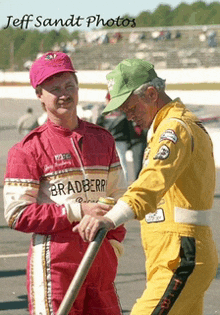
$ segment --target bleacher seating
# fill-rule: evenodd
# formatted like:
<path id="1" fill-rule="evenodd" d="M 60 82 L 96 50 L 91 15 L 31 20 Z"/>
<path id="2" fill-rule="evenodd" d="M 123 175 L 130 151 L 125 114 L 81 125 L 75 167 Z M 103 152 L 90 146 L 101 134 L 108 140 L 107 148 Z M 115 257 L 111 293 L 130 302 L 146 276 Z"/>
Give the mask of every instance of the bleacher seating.
<path id="1" fill-rule="evenodd" d="M 167 30 L 166 28 L 161 37 L 155 38 L 152 35 L 153 31 L 151 29 L 144 32 L 143 29 L 139 29 L 142 36 L 136 36 L 137 40 L 130 40 L 129 37 L 132 33 L 132 31 L 122 32 L 122 38 L 117 42 L 111 43 L 112 32 L 108 34 L 110 39 L 109 42 L 101 44 L 97 41 L 93 43 L 86 43 L 79 45 L 77 45 L 75 51 L 71 55 L 74 61 L 75 66 L 79 69 L 88 70 L 111 70 L 120 62 L 124 59 L 129 58 L 140 58 L 145 59 L 153 63 L 158 68 L 213 67 L 220 67 L 220 25 L 216 32 L 216 41 L 217 45 L 214 47 L 210 47 L 207 40 L 204 40 L 204 36 L 199 37 L 203 33 L 203 28 L 187 29 L 181 29 L 180 37 L 176 38 L 177 31 L 176 28 L 169 30 L 170 34 L 169 40 L 165 35 Z M 162 30 L 158 29 L 158 34 Z"/>

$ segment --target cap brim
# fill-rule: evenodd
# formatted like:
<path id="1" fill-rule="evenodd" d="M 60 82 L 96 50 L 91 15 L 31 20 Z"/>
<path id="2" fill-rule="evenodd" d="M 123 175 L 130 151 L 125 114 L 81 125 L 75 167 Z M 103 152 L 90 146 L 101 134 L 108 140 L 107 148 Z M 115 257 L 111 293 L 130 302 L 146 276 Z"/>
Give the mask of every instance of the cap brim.
<path id="1" fill-rule="evenodd" d="M 119 108 L 128 98 L 132 93 L 134 91 L 129 91 L 128 93 L 112 98 L 108 104 L 102 112 L 102 114 L 106 114 Z"/>

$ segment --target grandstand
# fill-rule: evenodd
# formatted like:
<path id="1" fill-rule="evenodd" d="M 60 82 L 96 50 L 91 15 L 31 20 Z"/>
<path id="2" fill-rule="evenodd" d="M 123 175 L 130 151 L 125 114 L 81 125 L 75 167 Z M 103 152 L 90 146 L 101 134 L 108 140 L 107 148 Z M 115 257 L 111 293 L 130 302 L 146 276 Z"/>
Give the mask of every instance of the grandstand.
<path id="1" fill-rule="evenodd" d="M 220 25 L 209 25 L 205 26 L 192 26 L 151 28 L 119 29 L 112 29 L 95 31 L 88 33 L 82 33 L 80 41 L 75 47 L 75 51 L 70 53 L 75 65 L 78 69 L 89 70 L 109 70 L 113 68 L 122 60 L 126 58 L 141 58 L 146 59 L 153 63 L 156 68 L 164 69 L 169 68 L 184 68 L 207 67 L 220 67 Z M 115 40 L 116 36 L 119 32 L 122 37 L 119 39 Z M 92 40 L 88 41 L 89 35 L 91 35 Z"/>

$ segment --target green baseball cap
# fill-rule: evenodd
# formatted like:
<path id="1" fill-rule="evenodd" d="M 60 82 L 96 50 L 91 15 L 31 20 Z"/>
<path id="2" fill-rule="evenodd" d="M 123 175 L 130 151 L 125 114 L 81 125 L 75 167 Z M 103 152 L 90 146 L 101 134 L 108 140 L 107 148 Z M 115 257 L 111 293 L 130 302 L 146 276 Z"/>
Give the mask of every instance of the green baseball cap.
<path id="1" fill-rule="evenodd" d="M 147 61 L 140 59 L 126 59 L 117 65 L 115 69 L 106 76 L 108 83 L 108 88 L 111 98 L 110 102 L 108 104 L 105 108 L 102 114 L 105 114 L 117 109 L 123 104 L 132 93 L 135 90 L 143 84 L 149 82 L 157 76 L 153 65 Z"/>

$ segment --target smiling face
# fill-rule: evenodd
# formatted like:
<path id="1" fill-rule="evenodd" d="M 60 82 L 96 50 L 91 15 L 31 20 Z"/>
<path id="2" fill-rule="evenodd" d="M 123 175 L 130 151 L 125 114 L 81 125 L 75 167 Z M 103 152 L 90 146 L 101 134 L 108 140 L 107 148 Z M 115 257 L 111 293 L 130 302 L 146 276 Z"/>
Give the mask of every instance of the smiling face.
<path id="1" fill-rule="evenodd" d="M 159 94 L 158 93 L 155 88 L 151 87 L 150 87 L 145 91 L 145 95 L 143 97 L 133 94 L 127 99 L 119 109 L 125 113 L 127 117 L 128 120 L 132 120 L 133 121 L 143 129 L 148 129 L 153 121 L 154 118 L 158 110 L 157 102 Z"/>
<path id="2" fill-rule="evenodd" d="M 41 84 L 41 93 L 37 95 L 38 97 L 44 105 L 46 110 L 48 114 L 48 118 L 57 124 L 57 120 L 62 120 L 66 121 L 77 117 L 76 114 L 76 107 L 78 103 L 78 84 L 75 77 L 73 73 L 67 72 L 63 72 L 52 76 L 46 80 Z"/>

